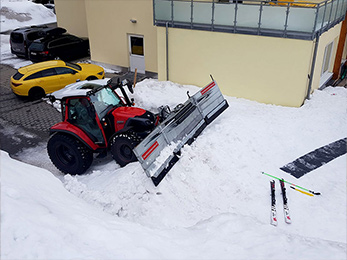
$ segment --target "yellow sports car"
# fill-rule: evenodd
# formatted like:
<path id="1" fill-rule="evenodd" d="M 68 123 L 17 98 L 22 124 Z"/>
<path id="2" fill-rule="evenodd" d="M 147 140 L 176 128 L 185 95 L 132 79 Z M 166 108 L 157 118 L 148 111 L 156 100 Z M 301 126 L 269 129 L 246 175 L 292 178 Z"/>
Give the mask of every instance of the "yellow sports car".
<path id="1" fill-rule="evenodd" d="M 60 60 L 52 60 L 29 65 L 18 69 L 17 73 L 11 77 L 11 87 L 14 94 L 21 96 L 29 96 L 30 98 L 37 99 L 43 97 L 47 94 L 63 88 L 67 85 L 74 82 L 79 81 L 97 79 L 103 79 L 105 75 L 103 68 L 94 64 L 78 63 L 71 63 Z"/>

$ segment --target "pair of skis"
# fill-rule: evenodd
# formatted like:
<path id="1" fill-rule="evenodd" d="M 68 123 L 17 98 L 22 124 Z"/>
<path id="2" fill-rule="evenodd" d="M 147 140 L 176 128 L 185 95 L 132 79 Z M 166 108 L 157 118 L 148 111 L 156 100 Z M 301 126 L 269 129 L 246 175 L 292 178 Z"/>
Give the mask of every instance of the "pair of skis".
<path id="1" fill-rule="evenodd" d="M 275 226 L 277 226 L 278 222 L 277 219 L 276 202 L 275 193 L 275 182 L 273 179 L 271 182 L 270 180 L 271 196 L 271 224 Z M 286 189 L 284 184 L 284 180 L 283 179 L 278 181 L 280 181 L 280 184 L 282 193 L 283 203 L 284 217 L 285 221 L 287 224 L 291 224 L 291 221 L 289 209 L 287 202 L 288 202 L 286 195 Z"/>

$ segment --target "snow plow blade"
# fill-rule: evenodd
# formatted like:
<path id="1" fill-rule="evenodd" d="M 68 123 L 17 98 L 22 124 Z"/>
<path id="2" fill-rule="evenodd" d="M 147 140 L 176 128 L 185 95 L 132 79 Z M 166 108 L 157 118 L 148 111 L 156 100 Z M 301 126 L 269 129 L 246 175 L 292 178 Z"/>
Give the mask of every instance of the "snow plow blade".
<path id="1" fill-rule="evenodd" d="M 146 173 L 152 180 L 156 187 L 179 159 L 181 148 L 186 144 L 191 144 L 197 136 L 199 136 L 203 129 L 222 113 L 229 106 L 227 102 L 224 98 L 216 82 L 213 81 L 188 99 L 177 111 L 171 112 L 169 116 L 152 131 L 134 150 L 135 155 Z"/>

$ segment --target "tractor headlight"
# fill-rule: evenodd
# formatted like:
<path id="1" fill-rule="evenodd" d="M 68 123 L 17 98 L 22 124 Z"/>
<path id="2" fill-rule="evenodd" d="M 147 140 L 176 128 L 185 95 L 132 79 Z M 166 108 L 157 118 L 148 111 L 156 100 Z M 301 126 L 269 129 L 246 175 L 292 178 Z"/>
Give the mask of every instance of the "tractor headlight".
<path id="1" fill-rule="evenodd" d="M 104 71 L 102 71 L 98 73 L 97 74 L 102 76 L 104 73 Z"/>

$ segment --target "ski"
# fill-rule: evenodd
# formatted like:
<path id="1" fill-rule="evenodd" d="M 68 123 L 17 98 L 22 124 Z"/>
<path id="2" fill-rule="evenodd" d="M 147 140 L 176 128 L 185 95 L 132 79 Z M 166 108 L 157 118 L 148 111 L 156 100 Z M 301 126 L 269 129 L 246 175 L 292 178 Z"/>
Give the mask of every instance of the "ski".
<path id="1" fill-rule="evenodd" d="M 287 202 L 288 201 L 286 195 L 286 189 L 284 184 L 284 180 L 283 179 L 278 181 L 280 181 L 280 182 L 282 194 L 283 202 L 283 206 L 285 222 L 288 224 L 291 224 L 291 220 L 290 216 L 289 209 Z"/>
<path id="2" fill-rule="evenodd" d="M 275 190 L 275 182 L 273 179 L 271 182 L 270 180 L 271 196 L 271 225 L 277 226 L 277 216 L 276 207 Z"/>

